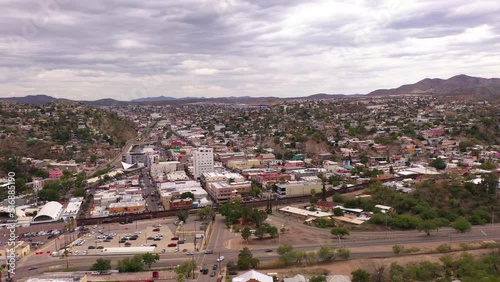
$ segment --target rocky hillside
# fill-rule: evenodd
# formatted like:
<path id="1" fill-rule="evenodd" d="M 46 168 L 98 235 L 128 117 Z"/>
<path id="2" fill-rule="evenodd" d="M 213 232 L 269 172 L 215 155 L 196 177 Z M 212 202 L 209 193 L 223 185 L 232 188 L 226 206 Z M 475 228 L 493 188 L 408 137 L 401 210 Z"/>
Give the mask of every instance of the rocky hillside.
<path id="1" fill-rule="evenodd" d="M 393 89 L 381 89 L 373 91 L 368 94 L 370 96 L 405 95 L 403 94 L 427 94 L 440 96 L 453 95 L 473 95 L 479 98 L 496 98 L 500 97 L 500 78 L 489 78 L 491 79 L 477 77 L 473 77 L 465 75 L 458 75 L 445 80 L 437 78 L 427 78 L 413 84 L 404 85 Z"/>

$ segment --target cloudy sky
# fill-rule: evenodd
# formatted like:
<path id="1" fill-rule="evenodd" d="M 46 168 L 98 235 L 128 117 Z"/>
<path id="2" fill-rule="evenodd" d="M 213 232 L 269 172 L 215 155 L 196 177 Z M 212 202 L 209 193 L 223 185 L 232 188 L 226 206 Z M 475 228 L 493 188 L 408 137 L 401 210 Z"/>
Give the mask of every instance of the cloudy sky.
<path id="1" fill-rule="evenodd" d="M 500 57 L 500 6 L 496 0 L 487 1 L 454 0 L 446 1 L 424 0 L 234 0 L 36 0 L 0 0 L 0 97 L 40 94 L 83 100 L 93 100 L 107 97 L 123 100 L 164 95 L 176 97 L 269 96 L 292 97 L 320 93 L 363 94 L 379 88 L 392 88 L 428 77 L 447 78 L 460 73 L 485 77 L 499 77 Z"/>

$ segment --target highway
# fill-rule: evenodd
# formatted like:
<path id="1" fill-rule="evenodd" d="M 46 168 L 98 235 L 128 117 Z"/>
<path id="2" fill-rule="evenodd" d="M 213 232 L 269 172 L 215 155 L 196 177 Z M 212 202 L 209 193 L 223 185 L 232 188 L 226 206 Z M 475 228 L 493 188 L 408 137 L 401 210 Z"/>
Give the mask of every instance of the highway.
<path id="1" fill-rule="evenodd" d="M 474 226 L 472 231 L 468 233 L 456 233 L 444 228 L 436 235 L 429 236 L 415 231 L 371 232 L 351 232 L 351 237 L 339 241 L 332 237 L 329 243 L 338 247 L 345 247 L 351 250 L 351 258 L 364 258 L 388 256 L 392 254 L 391 248 L 395 245 L 410 245 L 458 242 L 479 242 L 493 240 L 500 241 L 500 224 L 485 226 Z M 219 264 L 218 271 L 229 261 L 236 261 L 239 250 L 235 249 L 228 245 L 233 238 L 239 240 L 240 234 L 230 232 L 226 227 L 222 216 L 217 214 L 207 248 L 213 250 L 213 254 L 204 254 L 204 250 L 197 252 L 193 256 L 189 256 L 184 253 L 174 253 L 160 254 L 160 260 L 153 267 L 161 267 L 176 266 L 184 261 L 195 260 L 197 265 L 207 267 L 211 273 L 213 264 Z M 70 256 L 66 258 L 51 257 L 47 254 L 41 255 L 30 254 L 18 262 L 17 278 L 33 275 L 33 270 L 28 271 L 28 267 L 34 265 L 38 266 L 37 272 L 64 270 L 67 263 L 71 270 L 88 270 L 98 257 L 112 260 L 114 267 L 118 259 L 123 259 L 124 255 L 90 255 Z M 253 254 L 262 261 L 268 261 L 277 259 L 276 246 L 272 247 L 273 252 L 269 253 L 265 252 L 268 246 L 260 247 L 251 243 L 248 247 L 252 250 Z M 306 251 L 316 250 L 325 243 L 306 244 L 294 245 L 295 249 Z M 214 281 L 218 276 L 212 277 L 208 275 L 200 275 L 198 279 L 201 282 Z M 301 224 L 294 224 L 294 228 L 311 228 L 316 232 L 328 232 L 328 230 L 322 230 Z M 54 239 L 42 247 L 39 251 L 54 250 Z M 105 230 L 117 230 L 124 227 L 117 224 L 105 225 Z M 386 251 L 378 249 L 374 251 L 366 251 L 366 247 L 385 247 Z M 139 226 L 144 226 L 152 223 L 148 220 L 138 222 Z M 271 221 L 287 220 L 276 216 L 270 216 Z M 226 259 L 221 263 L 215 261 L 220 254 Z"/>

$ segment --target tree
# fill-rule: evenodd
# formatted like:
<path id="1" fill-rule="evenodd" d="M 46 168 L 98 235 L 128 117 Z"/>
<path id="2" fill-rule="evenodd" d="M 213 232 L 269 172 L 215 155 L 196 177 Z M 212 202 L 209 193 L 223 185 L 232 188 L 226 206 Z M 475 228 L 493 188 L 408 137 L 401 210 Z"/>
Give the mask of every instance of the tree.
<path id="1" fill-rule="evenodd" d="M 153 254 L 148 252 L 142 255 L 142 260 L 144 264 L 148 266 L 149 270 L 150 269 L 152 264 L 159 260 L 160 258 L 158 254 Z"/>
<path id="2" fill-rule="evenodd" d="M 86 195 L 86 190 L 81 188 L 78 188 L 74 190 L 73 195 L 75 197 L 85 197 Z"/>
<path id="3" fill-rule="evenodd" d="M 446 168 L 446 164 L 441 158 L 437 158 L 432 161 L 431 160 L 430 166 L 431 166 L 437 169 L 438 170 L 444 170 Z"/>
<path id="4" fill-rule="evenodd" d="M 255 227 L 260 227 L 265 220 L 267 219 L 268 215 L 264 210 L 253 209 L 251 215 L 252 222 L 257 226 Z"/>
<path id="5" fill-rule="evenodd" d="M 423 231 L 429 236 L 431 231 L 433 230 L 437 230 L 438 227 L 436 221 L 433 219 L 427 219 L 425 220 L 421 220 L 417 226 L 417 230 L 422 231 Z"/>
<path id="6" fill-rule="evenodd" d="M 334 260 L 335 256 L 335 248 L 334 246 L 322 245 L 317 253 L 319 260 L 326 262 Z"/>
<path id="7" fill-rule="evenodd" d="M 97 156 L 95 155 L 91 155 L 90 158 L 90 162 L 95 165 L 97 161 Z"/>
<path id="8" fill-rule="evenodd" d="M 110 270 L 111 268 L 111 260 L 108 260 L 100 258 L 98 259 L 97 259 L 95 263 L 91 266 L 90 270 L 93 271 L 103 271 Z"/>
<path id="9" fill-rule="evenodd" d="M 350 250 L 345 248 L 341 248 L 337 250 L 337 255 L 342 259 L 346 260 L 350 258 Z"/>
<path id="10" fill-rule="evenodd" d="M 186 222 L 187 219 L 189 215 L 187 211 L 182 211 L 177 213 L 177 218 L 178 216 L 179 221 Z"/>
<path id="11" fill-rule="evenodd" d="M 343 210 L 342 209 L 337 207 L 338 208 L 334 208 L 333 211 L 335 216 L 343 216 L 344 214 Z"/>
<path id="12" fill-rule="evenodd" d="M 371 274 L 364 270 L 360 269 L 356 270 L 351 273 L 352 277 L 352 282 L 369 282 L 371 277 Z"/>
<path id="13" fill-rule="evenodd" d="M 335 193 L 332 197 L 333 202 L 343 203 L 345 200 L 343 196 L 339 193 Z"/>
<path id="14" fill-rule="evenodd" d="M 190 261 L 185 261 L 176 268 L 175 271 L 177 273 L 178 277 L 178 281 L 179 281 L 179 277 L 181 277 L 184 279 L 188 278 L 193 271 L 196 267 L 196 265 L 194 262 Z"/>
<path id="15" fill-rule="evenodd" d="M 131 258 L 124 258 L 123 260 L 119 260 L 117 268 L 118 268 L 119 272 L 137 272 L 142 271 L 144 266 L 142 256 L 141 254 L 136 254 L 138 255 L 135 255 Z"/>
<path id="16" fill-rule="evenodd" d="M 248 238 L 249 239 L 251 235 L 251 231 L 249 227 L 244 227 L 241 232 L 241 235 L 244 240 L 248 242 Z"/>
<path id="17" fill-rule="evenodd" d="M 285 245 L 282 245 L 277 248 L 277 252 L 279 255 L 279 260 L 286 266 L 292 265 L 296 260 L 295 256 L 295 252 L 292 245 L 288 244 L 283 244 Z"/>
<path id="18" fill-rule="evenodd" d="M 196 199 L 195 198 L 193 193 L 191 192 L 185 192 L 181 194 L 180 197 L 181 199 L 185 199 L 190 198 L 192 200 Z"/>
<path id="19" fill-rule="evenodd" d="M 315 275 L 317 276 L 312 276 L 309 280 L 309 282 L 326 282 L 326 276 L 322 275 Z"/>
<path id="20" fill-rule="evenodd" d="M 256 258 L 254 258 L 252 252 L 246 247 L 240 251 L 240 252 L 238 256 L 237 266 L 239 270 L 245 270 L 253 268 L 254 269 L 257 267 L 260 261 Z"/>
<path id="21" fill-rule="evenodd" d="M 451 224 L 451 227 L 461 233 L 469 232 L 471 229 L 471 225 L 469 221 L 464 217 L 460 216 Z"/>
<path id="22" fill-rule="evenodd" d="M 344 227 L 336 227 L 331 229 L 331 234 L 338 237 L 339 239 L 346 235 L 348 235 L 350 234 L 348 229 Z"/>
<path id="23" fill-rule="evenodd" d="M 489 173 L 485 175 L 484 175 L 480 186 L 482 191 L 484 195 L 487 195 L 493 198 L 495 197 L 497 190 L 499 181 L 499 177 L 494 173 Z"/>
<path id="24" fill-rule="evenodd" d="M 204 207 L 197 212 L 197 215 L 199 219 L 204 220 L 209 219 L 213 219 L 215 215 L 215 214 L 212 207 L 211 206 L 208 206 Z"/>
<path id="25" fill-rule="evenodd" d="M 326 184 L 328 180 L 324 175 L 320 173 L 319 175 L 318 173 L 318 177 L 321 179 L 322 183 L 322 193 L 321 197 L 322 201 L 326 201 Z"/>

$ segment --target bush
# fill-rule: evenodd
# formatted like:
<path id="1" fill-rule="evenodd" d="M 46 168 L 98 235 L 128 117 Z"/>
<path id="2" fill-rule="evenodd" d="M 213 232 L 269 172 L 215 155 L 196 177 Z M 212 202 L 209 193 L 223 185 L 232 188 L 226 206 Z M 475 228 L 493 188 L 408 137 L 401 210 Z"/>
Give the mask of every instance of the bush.
<path id="1" fill-rule="evenodd" d="M 393 252 L 396 254 L 400 254 L 404 252 L 404 246 L 398 245 L 394 245 L 392 248 Z"/>
<path id="2" fill-rule="evenodd" d="M 442 253 L 450 252 L 451 250 L 451 246 L 448 244 L 443 244 L 439 246 L 435 249 L 439 252 Z"/>

